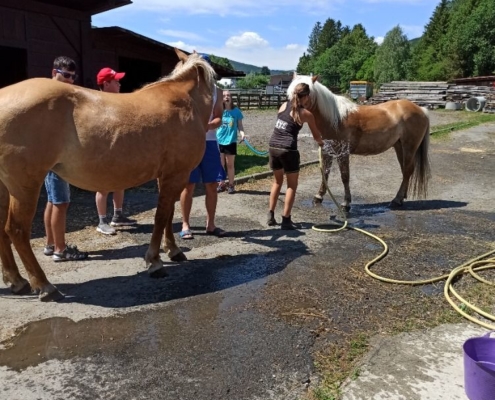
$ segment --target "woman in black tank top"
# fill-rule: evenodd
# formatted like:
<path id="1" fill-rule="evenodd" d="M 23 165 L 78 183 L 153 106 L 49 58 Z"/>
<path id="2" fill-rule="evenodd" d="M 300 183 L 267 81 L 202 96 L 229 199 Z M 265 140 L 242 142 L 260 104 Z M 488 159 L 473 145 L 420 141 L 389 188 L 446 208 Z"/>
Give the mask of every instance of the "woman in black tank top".
<path id="1" fill-rule="evenodd" d="M 269 202 L 269 209 L 267 223 L 270 227 L 276 225 L 276 221 L 274 217 L 274 213 L 283 182 L 285 173 L 287 177 L 287 186 L 284 209 L 282 216 L 282 220 L 281 229 L 298 229 L 291 219 L 291 210 L 294 203 L 298 183 L 300 160 L 299 152 L 297 149 L 297 141 L 298 135 L 304 123 L 308 123 L 309 127 L 314 139 L 319 146 L 323 146 L 321 135 L 318 131 L 313 114 L 305 108 L 310 106 L 310 88 L 306 83 L 296 85 L 292 99 L 281 106 L 278 112 L 277 119 L 274 130 L 269 142 L 269 163 L 274 175 L 274 181 L 272 185 Z"/>

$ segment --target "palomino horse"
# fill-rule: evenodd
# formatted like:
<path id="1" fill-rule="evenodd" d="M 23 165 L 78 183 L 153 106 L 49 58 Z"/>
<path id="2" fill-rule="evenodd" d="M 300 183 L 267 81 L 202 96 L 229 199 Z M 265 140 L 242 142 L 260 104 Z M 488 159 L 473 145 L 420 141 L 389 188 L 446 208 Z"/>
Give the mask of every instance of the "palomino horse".
<path id="1" fill-rule="evenodd" d="M 64 296 L 49 282 L 35 257 L 30 244 L 31 229 L 39 195 L 46 173 L 52 170 L 73 185 L 91 191 L 113 191 L 125 189 L 158 178 L 159 196 L 151 240 L 145 258 L 149 274 L 156 276 L 165 275 L 159 253 L 161 240 L 165 229 L 164 249 L 172 260 L 181 261 L 186 258 L 175 243 L 172 227 L 174 204 L 188 180 L 190 172 L 199 164 L 205 149 L 205 134 L 212 109 L 215 72 L 210 65 L 197 54 L 187 55 L 176 49 L 180 62 L 169 76 L 129 94 L 115 94 L 92 90 L 44 78 L 31 79 L 0 89 L 0 253 L 4 281 L 16 295 L 38 290 L 41 301 L 59 300 Z M 29 282 L 21 276 L 13 256 L 12 242 L 29 276 Z"/>
<path id="2" fill-rule="evenodd" d="M 349 185 L 349 154 L 366 155 L 377 155 L 393 147 L 396 153 L 401 168 L 403 179 L 395 198 L 391 201 L 391 206 L 401 206 L 409 191 L 413 196 L 422 197 L 426 196 L 430 170 L 428 154 L 430 128 L 427 110 L 405 99 L 390 101 L 378 105 L 360 106 L 342 96 L 335 95 L 317 81 L 317 77 L 295 75 L 288 89 L 288 97 L 292 98 L 295 86 L 300 83 L 307 83 L 310 87 L 311 106 L 310 111 L 314 114 L 317 126 L 324 139 L 330 140 L 340 169 L 345 191 L 344 202 L 340 205 L 345 211 L 350 211 L 351 197 Z M 323 161 L 326 179 L 328 177 L 332 162 L 332 155 L 324 154 Z M 316 203 L 321 203 L 326 190 L 323 180 L 318 193 L 314 199 Z"/>

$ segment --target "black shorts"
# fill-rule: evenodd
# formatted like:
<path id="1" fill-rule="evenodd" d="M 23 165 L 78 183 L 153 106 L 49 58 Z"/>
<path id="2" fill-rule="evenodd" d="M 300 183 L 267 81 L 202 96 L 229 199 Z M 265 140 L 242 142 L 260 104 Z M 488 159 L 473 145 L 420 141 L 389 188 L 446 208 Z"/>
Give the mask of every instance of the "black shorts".
<path id="1" fill-rule="evenodd" d="M 273 148 L 269 147 L 269 163 L 270 167 L 273 171 L 283 169 L 286 174 L 291 173 L 299 172 L 300 168 L 300 155 L 298 150 L 293 150 Z"/>
<path id="2" fill-rule="evenodd" d="M 222 153 L 226 155 L 237 155 L 237 143 L 232 143 L 228 145 L 223 145 L 219 144 L 220 153 Z"/>

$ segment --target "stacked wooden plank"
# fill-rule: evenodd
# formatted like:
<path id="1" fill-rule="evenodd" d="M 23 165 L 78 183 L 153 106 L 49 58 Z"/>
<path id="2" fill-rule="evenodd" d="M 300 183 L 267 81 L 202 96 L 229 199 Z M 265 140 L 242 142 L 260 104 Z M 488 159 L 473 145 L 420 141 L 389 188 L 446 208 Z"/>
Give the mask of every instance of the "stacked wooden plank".
<path id="1" fill-rule="evenodd" d="M 492 88 L 492 91 L 488 94 L 484 96 L 486 100 L 485 106 L 483 110 L 483 112 L 490 113 L 495 113 L 495 88 Z"/>
<path id="2" fill-rule="evenodd" d="M 447 100 L 457 102 L 463 102 L 467 100 L 472 97 L 486 97 L 490 94 L 495 92 L 494 88 L 489 86 L 462 85 L 451 85 L 447 91 Z"/>
<path id="3" fill-rule="evenodd" d="M 421 106 L 429 106 L 434 107 L 445 106 L 447 89 L 451 86 L 446 82 L 425 82 L 403 81 L 393 81 L 393 82 L 382 84 L 379 90 L 374 96 L 369 99 L 369 104 L 377 104 L 385 102 L 389 100 L 401 99 L 405 98 Z"/>

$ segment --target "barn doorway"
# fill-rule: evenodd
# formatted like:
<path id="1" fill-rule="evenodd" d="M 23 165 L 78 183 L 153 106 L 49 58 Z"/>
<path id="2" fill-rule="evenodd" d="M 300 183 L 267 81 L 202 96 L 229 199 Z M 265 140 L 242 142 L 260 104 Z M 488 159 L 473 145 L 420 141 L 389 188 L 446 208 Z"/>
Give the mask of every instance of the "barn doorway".
<path id="1" fill-rule="evenodd" d="M 126 73 L 125 77 L 121 82 L 121 93 L 128 93 L 140 88 L 145 84 L 157 81 L 161 76 L 161 63 L 125 57 L 119 57 L 119 71 L 122 71 Z"/>
<path id="2" fill-rule="evenodd" d="M 27 50 L 22 48 L 17 48 L 4 46 L 0 46 L 0 59 L 3 60 L 2 67 L 2 72 L 0 75 L 0 88 L 19 82 L 28 78 L 27 69 Z"/>

